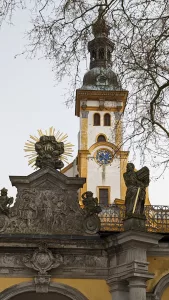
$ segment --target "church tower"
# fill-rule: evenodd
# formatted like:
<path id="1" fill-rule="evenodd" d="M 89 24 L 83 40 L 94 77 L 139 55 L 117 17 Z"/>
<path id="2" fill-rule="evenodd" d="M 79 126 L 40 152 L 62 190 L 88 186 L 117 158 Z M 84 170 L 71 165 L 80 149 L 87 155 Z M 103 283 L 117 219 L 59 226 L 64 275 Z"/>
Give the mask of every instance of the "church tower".
<path id="1" fill-rule="evenodd" d="M 80 129 L 78 139 L 78 155 L 76 161 L 64 169 L 62 172 L 68 176 L 78 176 L 86 178 L 86 183 L 79 193 L 81 194 L 88 190 L 93 192 L 94 196 L 98 196 L 99 202 L 103 205 L 107 205 L 112 203 L 116 200 L 124 199 L 126 190 L 123 179 L 123 174 L 125 170 L 128 154 L 128 152 L 122 151 L 121 147 L 122 141 L 122 115 L 124 111 L 127 98 L 128 92 L 122 89 L 121 85 L 117 76 L 112 69 L 112 60 L 111 58 L 114 47 L 113 43 L 109 37 L 109 33 L 110 29 L 100 11 L 97 19 L 92 27 L 94 39 L 88 43 L 88 50 L 90 54 L 90 70 L 84 75 L 82 87 L 76 91 L 75 115 L 79 117 L 80 123 Z"/>

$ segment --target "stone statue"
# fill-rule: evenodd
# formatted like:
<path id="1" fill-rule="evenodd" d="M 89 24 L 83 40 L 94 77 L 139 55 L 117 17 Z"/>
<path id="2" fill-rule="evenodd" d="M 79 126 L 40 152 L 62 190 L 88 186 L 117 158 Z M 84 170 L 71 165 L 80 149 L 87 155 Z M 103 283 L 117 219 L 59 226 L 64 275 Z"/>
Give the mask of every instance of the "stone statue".
<path id="1" fill-rule="evenodd" d="M 138 171 L 134 171 L 135 167 L 133 163 L 128 163 L 127 166 L 126 173 L 123 174 L 124 180 L 127 187 L 127 190 L 125 199 L 126 213 L 127 216 L 134 214 L 140 215 L 144 215 L 144 209 L 146 193 L 146 188 L 149 184 L 149 169 L 146 167 L 144 167 Z"/>
<path id="2" fill-rule="evenodd" d="M 1 188 L 0 203 L 0 214 L 3 214 L 8 215 L 9 211 L 9 208 L 12 204 L 14 199 L 12 198 L 14 197 L 9 197 L 7 196 L 8 190 L 4 188 L 2 190 Z"/>
<path id="3" fill-rule="evenodd" d="M 95 197 L 94 199 L 93 194 L 91 191 L 88 191 L 82 194 L 82 201 L 84 205 L 84 209 L 83 210 L 85 214 L 85 218 L 83 222 L 83 227 L 86 233 L 91 234 L 98 233 L 101 227 L 100 219 L 99 219 L 98 215 L 102 210 L 100 206 L 98 204 L 98 198 Z"/>
<path id="4" fill-rule="evenodd" d="M 82 197 L 83 201 L 82 201 L 84 205 L 84 209 L 86 212 L 88 216 L 94 214 L 99 214 L 102 210 L 100 206 L 98 204 L 98 199 L 96 196 L 94 199 L 93 194 L 91 191 L 88 191 L 84 193 L 83 192 Z"/>
<path id="5" fill-rule="evenodd" d="M 47 136 L 43 135 L 45 136 L 41 136 L 39 141 L 35 143 L 35 150 L 37 153 L 36 163 L 35 163 L 37 167 L 42 168 L 47 167 L 51 167 L 55 169 L 61 169 L 64 165 L 62 161 L 58 158 L 64 153 L 64 143 L 62 142 L 57 142 L 55 137 L 53 136 Z"/>

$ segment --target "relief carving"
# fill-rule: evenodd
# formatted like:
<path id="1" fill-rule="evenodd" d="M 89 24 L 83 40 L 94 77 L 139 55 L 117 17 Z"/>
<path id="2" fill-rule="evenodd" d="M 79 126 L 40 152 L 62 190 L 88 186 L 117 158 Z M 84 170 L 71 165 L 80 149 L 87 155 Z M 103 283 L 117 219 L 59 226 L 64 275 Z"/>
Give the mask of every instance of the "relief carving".
<path id="1" fill-rule="evenodd" d="M 17 187 L 17 195 L 14 206 L 10 207 L 13 201 L 13 198 L 9 198 L 5 189 L 5 196 L 1 190 L 0 203 L 0 233 L 8 233 L 13 234 L 17 233 L 28 234 L 72 234 L 77 235 L 96 234 L 100 229 L 100 220 L 98 215 L 101 210 L 97 198 L 93 198 L 93 193 L 89 191 L 82 195 L 83 199 L 84 209 L 80 208 L 78 200 L 78 189 L 82 187 L 85 181 L 85 178 L 75 178 L 68 177 L 49 167 L 43 168 L 28 176 L 10 176 L 13 185 Z M 54 151 L 48 145 L 45 151 L 49 150 Z"/>
<path id="2" fill-rule="evenodd" d="M 18 192 L 16 201 L 14 206 L 10 210 L 8 215 L 0 215 L 0 232 L 17 233 L 40 233 L 44 234 L 65 233 L 74 233 L 76 234 L 85 232 L 84 231 L 82 226 L 82 222 L 84 218 L 83 210 L 81 210 L 78 203 L 75 198 L 76 194 L 60 188 L 53 190 L 40 190 L 31 188 L 33 189 L 25 189 Z"/>
<path id="3" fill-rule="evenodd" d="M 76 273 L 78 269 L 80 273 L 82 269 L 87 271 L 89 270 L 95 273 L 100 269 L 102 270 L 107 268 L 107 256 L 98 256 L 94 253 L 90 255 L 86 254 L 77 254 L 73 253 L 68 255 L 67 253 L 62 255 L 58 254 L 54 254 L 48 249 L 46 245 L 40 245 L 38 249 L 33 252 L 35 253 L 27 254 L 23 253 L 5 254 L 0 254 L 0 267 L 1 273 L 20 274 L 25 274 L 23 275 L 29 274 L 33 275 L 36 271 L 38 277 L 37 282 L 41 282 L 40 278 L 49 278 L 51 274 L 59 274 L 65 271 L 73 272 L 74 268 Z M 52 273 L 50 274 L 47 273 L 53 269 Z"/>
<path id="4" fill-rule="evenodd" d="M 93 268 L 93 272 L 95 272 L 95 268 L 106 268 L 107 266 L 107 257 L 102 256 L 90 255 L 68 255 L 70 256 L 65 255 L 64 258 L 64 264 L 66 267 L 73 268 Z"/>

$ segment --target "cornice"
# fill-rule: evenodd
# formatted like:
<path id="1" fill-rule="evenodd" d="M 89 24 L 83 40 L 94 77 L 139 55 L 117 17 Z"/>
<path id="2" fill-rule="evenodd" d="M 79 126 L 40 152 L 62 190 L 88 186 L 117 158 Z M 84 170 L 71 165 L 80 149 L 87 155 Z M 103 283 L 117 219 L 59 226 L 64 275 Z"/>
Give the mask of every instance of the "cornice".
<path id="1" fill-rule="evenodd" d="M 128 94 L 128 91 L 124 90 L 125 91 L 117 91 L 93 90 L 83 90 L 79 89 L 77 90 L 76 91 L 76 95 L 75 114 L 76 116 L 80 116 L 80 101 L 82 100 L 86 101 L 87 100 L 97 101 L 102 100 L 102 101 L 123 102 L 123 106 L 119 108 L 119 106 L 116 107 L 118 108 L 112 108 L 115 109 L 118 111 L 124 111 Z M 91 111 L 91 106 L 90 109 Z M 86 109 L 87 111 L 87 108 Z"/>
<path id="2" fill-rule="evenodd" d="M 168 256 L 169 256 L 169 244 L 167 243 L 161 243 L 163 244 L 158 244 L 158 246 L 157 247 L 153 247 L 148 250 L 147 256 L 163 257 Z"/>

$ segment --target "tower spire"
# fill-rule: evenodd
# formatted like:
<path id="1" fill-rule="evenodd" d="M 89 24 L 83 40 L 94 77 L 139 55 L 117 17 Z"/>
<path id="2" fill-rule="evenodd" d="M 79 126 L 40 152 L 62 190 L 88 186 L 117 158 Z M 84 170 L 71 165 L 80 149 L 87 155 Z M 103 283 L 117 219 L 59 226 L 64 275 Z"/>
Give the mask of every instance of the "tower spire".
<path id="1" fill-rule="evenodd" d="M 110 26 L 107 24 L 105 19 L 104 18 L 104 10 L 102 6 L 100 6 L 98 12 L 99 13 L 98 16 L 97 20 L 93 23 L 92 28 L 93 35 L 96 37 L 94 38 L 99 37 L 108 37 L 110 30 Z"/>
<path id="2" fill-rule="evenodd" d="M 110 27 L 107 23 L 104 17 L 103 11 L 104 12 L 102 5 L 101 7 L 100 5 L 98 16 L 96 20 L 93 24 L 92 26 L 92 30 L 94 37 L 94 39 L 88 43 L 88 50 L 90 53 L 90 69 L 97 67 L 101 67 L 106 68 L 112 65 L 111 56 L 111 54 L 114 48 L 114 43 L 109 39 Z"/>

